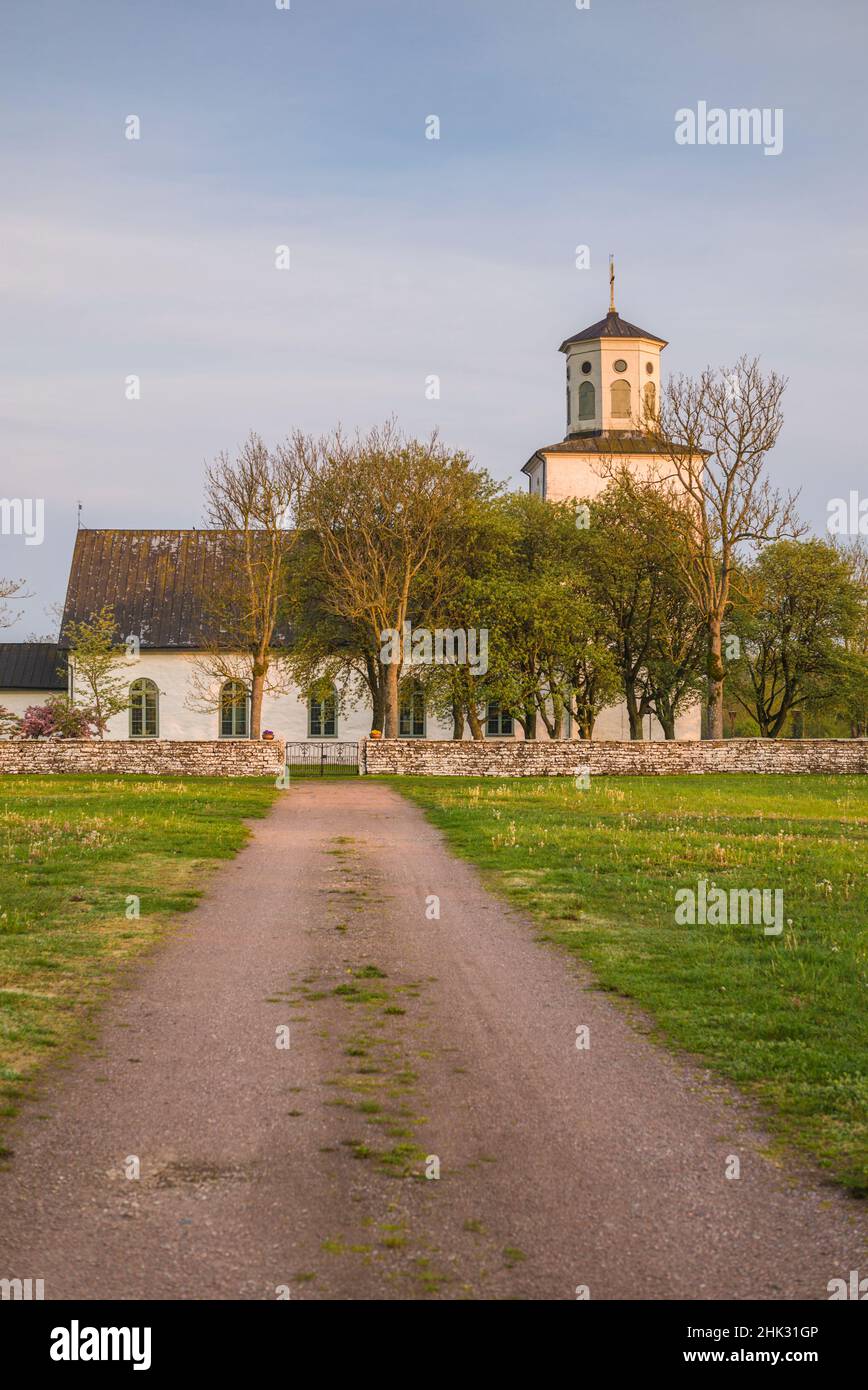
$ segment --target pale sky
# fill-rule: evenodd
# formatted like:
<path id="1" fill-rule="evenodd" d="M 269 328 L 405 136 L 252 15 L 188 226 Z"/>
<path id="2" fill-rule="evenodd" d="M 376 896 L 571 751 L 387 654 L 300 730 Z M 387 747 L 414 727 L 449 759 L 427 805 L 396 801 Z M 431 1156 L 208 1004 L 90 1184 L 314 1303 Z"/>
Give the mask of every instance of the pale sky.
<path id="1" fill-rule="evenodd" d="M 79 498 L 88 527 L 182 527 L 200 524 L 203 462 L 255 429 L 273 441 L 294 429 L 363 428 L 394 413 L 408 432 L 439 426 L 445 439 L 518 488 L 525 459 L 565 433 L 562 340 L 606 313 L 608 252 L 617 255 L 617 307 L 624 317 L 669 340 L 663 374 L 729 363 L 746 351 L 789 378 L 785 427 L 769 468 L 781 487 L 802 487 L 801 513 L 822 531 L 830 498 L 867 487 L 862 427 L 865 301 L 865 60 L 868 11 L 862 0 L 594 0 L 581 12 L 572 0 L 293 0 L 287 12 L 270 0 L 92 0 L 75 5 L 3 0 L 0 6 L 0 290 L 4 331 L 0 340 L 0 496 L 45 498 L 47 531 L 41 547 L 0 536 L 0 575 L 25 577 L 34 596 L 8 639 L 52 631 L 46 608 L 63 599 Z M 678 146 L 674 112 L 698 104 L 783 109 L 783 153 L 769 158 L 759 146 Z M 291 269 L 275 270 L 275 246 L 291 247 Z M 140 375 L 141 400 L 124 399 L 127 375 Z M 425 377 L 441 377 L 441 400 L 425 400 Z M 575 269 L 575 246 L 589 245 L 591 269 Z M 424 138 L 428 116 L 440 117 L 440 141 Z M 128 115 L 141 120 L 141 140 L 124 137 Z"/>

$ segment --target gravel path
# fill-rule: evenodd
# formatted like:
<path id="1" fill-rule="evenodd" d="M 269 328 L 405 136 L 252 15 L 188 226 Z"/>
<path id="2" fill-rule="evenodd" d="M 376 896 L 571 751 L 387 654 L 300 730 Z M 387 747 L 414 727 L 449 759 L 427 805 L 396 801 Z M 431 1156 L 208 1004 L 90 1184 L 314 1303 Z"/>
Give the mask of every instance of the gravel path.
<path id="1" fill-rule="evenodd" d="M 0 1176 L 0 1277 L 43 1278 L 47 1298 L 339 1298 L 575 1298 L 583 1285 L 592 1298 L 827 1298 L 827 1281 L 864 1266 L 865 1222 L 859 1204 L 831 1187 L 780 1168 L 761 1155 L 766 1139 L 725 1086 L 648 1041 L 567 957 L 535 942 L 532 925 L 488 895 L 472 869 L 449 856 L 438 833 L 388 785 L 361 780 L 295 783 L 238 857 L 217 872 L 199 906 L 154 954 L 131 973 L 103 1012 L 97 1046 L 52 1072 L 7 1135 L 14 1156 Z M 724 1177 L 729 1154 L 740 1158 L 740 1179 Z M 590 1048 L 576 1049 L 578 1026 L 589 1028 Z"/>

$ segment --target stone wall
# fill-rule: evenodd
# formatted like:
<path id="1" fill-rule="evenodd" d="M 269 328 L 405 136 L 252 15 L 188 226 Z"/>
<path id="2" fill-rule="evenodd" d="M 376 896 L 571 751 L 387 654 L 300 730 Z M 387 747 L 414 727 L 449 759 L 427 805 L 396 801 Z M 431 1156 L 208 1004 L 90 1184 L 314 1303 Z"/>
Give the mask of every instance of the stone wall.
<path id="1" fill-rule="evenodd" d="M 367 774 L 512 777 L 525 776 L 574 776 L 586 767 L 592 775 L 625 775 L 730 773 L 868 773 L 868 739 L 771 740 L 742 738 L 717 741 L 643 741 L 629 742 L 587 741 L 486 741 L 366 740 L 360 744 L 360 772 Z"/>
<path id="2" fill-rule="evenodd" d="M 72 773 L 86 775 L 94 773 L 236 777 L 276 776 L 284 764 L 284 741 L 222 740 L 191 741 L 157 740 L 0 740 L 0 774 Z"/>

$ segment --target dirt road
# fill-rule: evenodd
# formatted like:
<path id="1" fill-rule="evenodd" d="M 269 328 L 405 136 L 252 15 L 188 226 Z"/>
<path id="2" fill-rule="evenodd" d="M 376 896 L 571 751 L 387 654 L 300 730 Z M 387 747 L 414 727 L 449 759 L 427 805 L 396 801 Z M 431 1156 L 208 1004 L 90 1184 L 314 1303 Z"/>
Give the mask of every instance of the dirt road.
<path id="1" fill-rule="evenodd" d="M 46 1298 L 492 1298 L 573 1299 L 586 1288 L 591 1298 L 827 1298 L 827 1281 L 864 1265 L 865 1225 L 858 1204 L 829 1186 L 794 1177 L 762 1156 L 763 1136 L 723 1086 L 645 1039 L 567 958 L 534 940 L 533 926 L 489 896 L 471 869 L 449 857 L 437 832 L 387 785 L 352 780 L 299 783 L 284 793 L 238 858 L 218 871 L 200 905 L 114 997 L 103 1013 L 98 1046 L 53 1072 L 7 1135 L 14 1156 L 0 1176 L 0 1277 L 44 1278 Z M 737 1181 L 725 1176 L 731 1154 L 741 1162 Z M 581 1026 L 588 1028 L 589 1048 L 575 1047 Z"/>

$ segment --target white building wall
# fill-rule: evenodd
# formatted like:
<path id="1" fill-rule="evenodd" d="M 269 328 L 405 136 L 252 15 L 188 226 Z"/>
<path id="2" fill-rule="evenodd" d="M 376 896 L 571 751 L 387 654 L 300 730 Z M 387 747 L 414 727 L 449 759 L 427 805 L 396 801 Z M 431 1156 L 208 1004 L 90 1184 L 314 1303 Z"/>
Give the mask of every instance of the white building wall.
<path id="1" fill-rule="evenodd" d="M 171 739 L 213 739 L 220 735 L 219 711 L 215 708 L 204 709 L 196 695 L 197 671 L 195 654 L 182 652 L 146 650 L 126 664 L 130 683 L 138 679 L 151 679 L 159 690 L 159 736 Z M 308 702 L 294 687 L 286 693 L 272 694 L 266 691 L 263 700 L 262 727 L 289 741 L 301 741 L 308 738 Z M 366 703 L 338 710 L 336 739 L 355 741 L 370 734 L 371 706 Z M 129 711 L 124 711 L 109 720 L 107 738 L 129 738 Z M 427 723 L 427 737 L 434 738 L 452 737 L 452 723 L 437 720 L 429 713 Z M 214 681 L 215 702 L 219 683 Z"/>
<path id="2" fill-rule="evenodd" d="M 6 690 L 0 689 L 0 705 L 16 716 L 22 716 L 27 708 L 34 705 L 43 705 L 50 696 L 63 693 L 58 691 L 32 690 Z"/>
<path id="3" fill-rule="evenodd" d="M 195 657 L 188 653 L 146 651 L 127 665 L 130 683 L 142 677 L 154 681 L 159 691 L 159 736 L 165 738 L 183 740 L 205 740 L 219 737 L 219 711 L 193 708 L 193 678 Z M 308 739 L 308 707 L 296 688 L 287 694 L 264 696 L 262 728 L 295 743 Z M 366 702 L 338 713 L 337 740 L 356 741 L 370 733 L 371 723 L 370 705 Z M 623 703 L 601 712 L 595 724 L 594 739 L 628 740 L 629 734 L 626 707 Z M 41 705 L 58 692 L 9 690 L 0 690 L 0 705 L 21 716 L 29 705 Z M 701 710 L 699 704 L 676 721 L 676 735 L 680 740 L 701 738 Z M 438 719 L 429 712 L 427 716 L 426 737 L 433 739 L 451 739 L 452 719 Z M 106 737 L 114 739 L 129 738 L 129 710 L 110 719 Z M 662 727 L 653 718 L 650 722 L 650 737 L 655 740 L 663 739 Z M 538 718 L 537 731 L 540 741 L 549 739 L 544 723 Z M 525 737 L 518 721 L 514 720 L 514 739 L 521 740 Z M 649 721 L 643 720 L 643 735 L 649 738 Z M 471 736 L 467 727 L 465 737 Z"/>
<path id="4" fill-rule="evenodd" d="M 127 666 L 130 682 L 140 678 L 153 679 L 160 693 L 159 729 L 160 737 L 182 739 L 211 739 L 219 736 L 219 715 L 216 709 L 207 710 L 192 707 L 197 703 L 193 695 L 196 657 L 189 653 L 145 651 Z M 289 741 L 302 741 L 308 738 L 308 705 L 298 690 L 294 688 L 284 694 L 264 694 L 262 727 Z M 338 711 L 337 740 L 355 741 L 370 734 L 371 705 L 366 701 Z M 629 739 L 629 729 L 625 706 L 621 704 L 600 712 L 593 735 L 599 739 Z M 701 711 L 698 705 L 676 722 L 676 733 L 679 738 L 693 739 L 701 736 Z M 436 739 L 452 738 L 452 719 L 439 719 L 428 711 L 425 736 Z M 129 712 L 125 711 L 110 720 L 107 737 L 126 739 L 129 735 Z M 664 735 L 657 721 L 650 720 L 650 738 L 662 739 Z M 549 738 L 540 718 L 536 728 L 540 739 Z M 524 736 L 519 723 L 514 721 L 514 737 L 521 740 Z M 648 719 L 643 722 L 643 733 L 648 736 Z M 27 703 L 42 702 L 28 699 Z"/>

